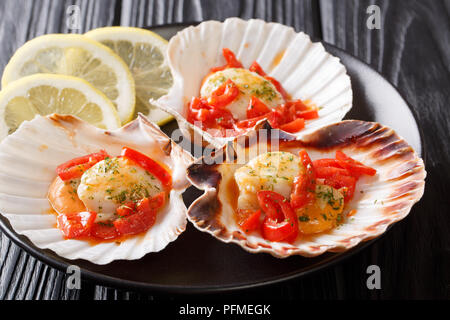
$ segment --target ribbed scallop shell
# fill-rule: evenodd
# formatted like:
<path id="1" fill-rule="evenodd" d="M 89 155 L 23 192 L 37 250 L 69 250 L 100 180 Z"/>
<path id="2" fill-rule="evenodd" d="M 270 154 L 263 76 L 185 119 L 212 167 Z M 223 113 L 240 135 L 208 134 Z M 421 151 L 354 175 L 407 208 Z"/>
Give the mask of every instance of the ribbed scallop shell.
<path id="1" fill-rule="evenodd" d="M 185 121 L 186 111 L 186 104 L 194 96 L 199 96 L 202 79 L 209 73 L 210 68 L 225 64 L 221 49 L 226 47 L 232 50 L 247 69 L 255 59 L 268 74 L 278 80 L 294 99 L 308 99 L 321 108 L 318 119 L 307 121 L 305 129 L 298 133 L 298 136 L 311 132 L 322 126 L 340 121 L 352 107 L 352 92 L 350 80 L 344 67 L 337 58 L 327 53 L 321 43 L 313 43 L 307 34 L 295 32 L 293 28 L 276 23 L 268 23 L 261 20 L 244 20 L 237 18 L 228 18 L 224 22 L 210 21 L 204 22 L 195 27 L 188 27 L 180 32 L 170 40 L 168 48 L 168 59 L 174 79 L 174 84 L 168 94 L 158 99 L 157 105 L 175 116 L 184 134 L 191 138 L 196 133 L 203 135 L 206 140 L 216 146 L 222 146 L 230 139 L 216 138 Z"/>
<path id="2" fill-rule="evenodd" d="M 148 253 L 162 250 L 181 233 L 186 229 L 186 209 L 181 194 L 189 185 L 186 176 L 186 169 L 193 159 L 190 155 L 174 143 L 155 126 L 141 116 L 120 129 L 113 131 L 105 131 L 92 126 L 72 116 L 51 115 L 47 117 L 38 116 L 32 120 L 24 122 L 17 131 L 3 140 L 0 145 L 0 211 L 9 221 L 15 232 L 27 236 L 37 247 L 50 249 L 62 257 L 69 259 L 85 259 L 97 264 L 105 264 L 117 259 L 138 259 Z M 119 155 L 123 146 L 131 147 L 150 155 L 154 159 L 164 163 L 172 170 L 173 188 L 170 193 L 170 201 L 158 214 L 156 224 L 144 234 L 127 239 L 119 245 L 113 242 L 95 244 L 79 240 L 65 240 L 60 230 L 56 228 L 56 216 L 50 213 L 50 206 L 47 196 L 49 185 L 56 176 L 55 169 L 58 165 L 71 159 L 104 149 L 111 155 Z"/>
<path id="3" fill-rule="evenodd" d="M 269 131 L 268 136 L 273 138 L 275 143 L 269 145 L 261 140 L 263 128 L 244 137 L 240 137 L 240 142 L 233 141 L 233 147 L 227 146 L 214 155 L 211 164 L 206 164 L 200 159 L 188 168 L 188 177 L 196 187 L 205 190 L 204 194 L 193 203 L 188 210 L 188 217 L 199 230 L 210 233 L 221 241 L 235 243 L 251 252 L 267 252 L 278 257 L 286 257 L 292 255 L 300 255 L 308 257 L 316 256 L 328 251 L 336 252 L 350 249 L 359 243 L 376 237 L 385 232 L 388 226 L 406 217 L 413 206 L 423 196 L 426 173 L 423 162 L 409 145 L 391 129 L 377 123 L 349 120 L 327 126 L 300 139 L 277 130 Z M 340 150 L 355 159 L 378 170 L 374 177 L 362 176 L 358 182 L 353 200 L 346 205 L 345 213 L 356 208 L 356 215 L 346 218 L 343 224 L 328 232 L 298 239 L 294 244 L 270 242 L 262 238 L 257 232 L 246 234 L 240 230 L 233 216 L 234 210 L 230 204 L 228 183 L 234 176 L 235 170 L 250 159 L 263 152 L 282 150 L 296 154 L 303 148 L 307 150 L 312 159 L 334 157 L 335 151 Z M 271 128 L 266 122 L 261 127 Z M 225 159 L 229 160 L 223 164 L 217 164 Z"/>

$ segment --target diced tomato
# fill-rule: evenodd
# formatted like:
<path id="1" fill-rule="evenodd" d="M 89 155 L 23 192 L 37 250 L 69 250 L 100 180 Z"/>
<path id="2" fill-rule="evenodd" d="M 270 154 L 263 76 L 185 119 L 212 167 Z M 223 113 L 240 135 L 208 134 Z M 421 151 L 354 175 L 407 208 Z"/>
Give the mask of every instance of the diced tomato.
<path id="1" fill-rule="evenodd" d="M 104 159 L 110 156 L 103 150 L 99 151 L 101 152 L 91 154 L 73 159 L 64 163 L 60 165 L 56 168 L 56 172 L 61 179 L 65 181 L 72 179 L 79 178 L 85 171 Z"/>
<path id="2" fill-rule="evenodd" d="M 315 195 L 316 177 L 315 169 L 311 160 L 305 149 L 299 152 L 300 159 L 306 171 L 300 173 L 300 174 L 294 178 L 293 188 L 290 197 L 290 201 L 292 208 L 297 209 L 302 207 L 314 200 Z"/>
<path id="3" fill-rule="evenodd" d="M 374 169 L 363 164 L 362 163 L 357 161 L 346 155 L 342 151 L 338 150 L 337 152 L 336 150 L 336 159 L 340 160 L 341 166 L 345 168 L 351 172 L 353 176 L 358 177 L 365 174 L 366 175 L 373 176 L 377 173 L 376 169 Z"/>
<path id="4" fill-rule="evenodd" d="M 123 205 L 119 206 L 116 210 L 117 215 L 120 217 L 124 217 L 133 214 L 136 208 L 136 204 L 134 202 L 130 201 L 131 202 L 128 202 Z"/>
<path id="5" fill-rule="evenodd" d="M 215 72 L 223 70 L 227 68 L 243 68 L 243 66 L 241 62 L 237 59 L 235 55 L 231 50 L 227 48 L 223 48 L 222 51 L 224 57 L 227 63 L 223 66 L 219 67 L 211 68 L 211 72 Z"/>
<path id="6" fill-rule="evenodd" d="M 171 187 L 172 182 L 172 178 L 170 174 L 162 165 L 143 154 L 133 149 L 126 147 L 122 148 L 121 156 L 122 156 L 134 162 L 145 170 L 154 175 L 157 179 L 161 181 L 162 185 L 167 188 Z"/>
<path id="7" fill-rule="evenodd" d="M 257 194 L 258 200 L 262 210 L 265 212 L 266 216 L 263 222 L 262 229 L 262 235 L 267 240 L 276 242 L 285 241 L 293 242 L 298 234 L 298 224 L 296 215 L 286 198 L 279 194 L 271 191 L 259 191 Z"/>
<path id="8" fill-rule="evenodd" d="M 249 119 L 262 116 L 270 112 L 271 110 L 268 106 L 261 101 L 261 100 L 254 96 L 251 96 L 251 98 L 249 104 L 247 108 L 247 119 Z"/>
<path id="9" fill-rule="evenodd" d="M 294 133 L 299 131 L 304 128 L 305 124 L 304 119 L 302 118 L 298 118 L 288 123 L 284 124 L 279 127 L 279 129 L 290 133 Z"/>
<path id="10" fill-rule="evenodd" d="M 258 230 L 260 226 L 260 222 L 261 210 L 240 210 L 239 214 L 240 218 L 239 225 L 242 230 L 247 233 L 253 231 Z"/>
<path id="11" fill-rule="evenodd" d="M 239 94 L 239 89 L 230 78 L 227 81 L 220 86 L 213 92 L 211 94 L 207 101 L 210 106 L 216 108 L 224 108 L 234 100 Z"/>
<path id="12" fill-rule="evenodd" d="M 71 239 L 89 235 L 93 224 L 96 218 L 96 212 L 76 212 L 78 213 L 64 214 L 59 214 L 57 218 L 57 226 L 63 233 L 66 238 Z"/>
<path id="13" fill-rule="evenodd" d="M 108 240 L 116 238 L 120 236 L 119 232 L 118 231 L 112 222 L 97 222 L 99 223 L 94 223 L 91 230 L 91 236 L 100 239 L 104 240 Z"/>
<path id="14" fill-rule="evenodd" d="M 266 75 L 266 74 L 263 70 L 261 66 L 255 61 L 254 61 L 248 70 L 254 72 L 258 74 L 263 77 L 267 76 Z"/>

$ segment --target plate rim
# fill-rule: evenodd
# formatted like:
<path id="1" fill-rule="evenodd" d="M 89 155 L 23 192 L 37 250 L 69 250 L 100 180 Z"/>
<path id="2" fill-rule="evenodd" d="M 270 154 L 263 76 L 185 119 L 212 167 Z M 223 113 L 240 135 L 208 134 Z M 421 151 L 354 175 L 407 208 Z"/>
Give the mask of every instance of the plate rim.
<path id="1" fill-rule="evenodd" d="M 223 286 L 219 285 L 206 285 L 198 286 L 153 284 L 113 277 L 99 272 L 91 271 L 83 267 L 79 267 L 82 279 L 91 281 L 98 285 L 103 285 L 117 289 L 132 290 L 142 292 L 147 292 L 151 291 L 166 294 L 170 293 L 175 294 L 192 294 L 221 293 L 251 289 L 278 284 L 283 282 L 308 276 L 333 266 L 355 255 L 384 237 L 396 223 L 388 228 L 383 234 L 376 238 L 362 243 L 347 251 L 336 253 L 329 253 L 333 255 L 313 266 L 308 267 L 302 271 L 293 271 L 287 274 L 273 276 L 262 281 L 256 282 L 247 282 L 240 284 L 231 284 Z M 71 265 L 71 261 L 58 256 L 49 249 L 41 249 L 35 246 L 26 236 L 16 233 L 12 228 L 7 218 L 0 214 L 0 230 L 14 243 L 33 257 L 42 262 L 66 274 L 67 267 Z M 373 68 L 371 65 L 360 59 L 353 54 L 315 37 L 311 37 L 312 41 L 321 43 L 325 48 L 329 47 L 341 53 L 362 64 L 380 77 L 397 92 L 411 113 L 417 128 L 419 134 L 421 151 L 419 155 L 426 165 L 427 159 L 427 154 L 424 142 L 423 130 L 419 123 L 417 114 L 402 92 L 383 75 Z M 190 22 L 167 23 L 142 28 L 152 31 L 156 29 L 169 28 L 183 28 L 199 24 L 199 20 Z"/>

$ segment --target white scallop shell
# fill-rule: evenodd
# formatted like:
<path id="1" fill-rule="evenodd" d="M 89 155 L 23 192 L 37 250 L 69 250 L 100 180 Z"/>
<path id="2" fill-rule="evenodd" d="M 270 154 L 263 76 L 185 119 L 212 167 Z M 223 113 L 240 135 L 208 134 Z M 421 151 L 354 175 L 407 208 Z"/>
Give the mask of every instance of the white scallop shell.
<path id="1" fill-rule="evenodd" d="M 225 61 L 222 55 L 222 48 L 226 47 L 232 50 L 245 67 L 249 67 L 255 59 L 268 74 L 278 80 L 294 99 L 310 100 L 320 108 L 318 119 L 307 121 L 304 129 L 296 135 L 300 136 L 309 133 L 325 125 L 340 121 L 352 107 L 352 92 L 350 79 L 338 58 L 327 53 L 321 43 L 313 43 L 308 35 L 278 23 L 268 23 L 261 20 L 244 20 L 237 18 L 228 18 L 224 22 L 210 21 L 204 22 L 195 27 L 189 27 L 181 31 L 170 40 L 167 51 L 169 63 L 174 79 L 174 84 L 168 94 L 158 99 L 155 104 L 175 116 L 184 134 L 191 138 L 194 133 L 201 134 L 209 143 L 220 147 L 233 138 L 216 138 L 185 121 L 186 105 L 193 96 L 199 96 L 202 81 L 212 67 L 223 65 Z"/>
<path id="2" fill-rule="evenodd" d="M 209 233 L 221 241 L 235 243 L 251 253 L 266 252 L 281 258 L 296 255 L 311 257 L 319 255 L 327 251 L 336 252 L 348 250 L 361 242 L 374 238 L 385 232 L 388 226 L 406 217 L 415 203 L 423 196 L 426 173 L 423 162 L 409 145 L 391 129 L 377 123 L 354 120 L 349 120 L 324 127 L 300 139 L 274 129 L 267 134 L 259 130 L 238 139 L 244 139 L 226 146 L 206 163 L 200 159 L 188 168 L 188 177 L 194 186 L 206 192 L 188 208 L 188 217 L 199 230 Z M 241 231 L 234 217 L 234 210 L 229 199 L 229 182 L 234 179 L 234 172 L 249 160 L 261 153 L 281 150 L 297 154 L 302 149 L 306 149 L 312 160 L 323 158 L 334 158 L 335 150 L 341 150 L 350 157 L 378 170 L 374 177 L 362 176 L 357 183 L 354 198 L 346 205 L 344 214 L 356 209 L 356 214 L 345 219 L 343 224 L 329 231 L 307 237 L 299 237 L 293 244 L 267 241 L 257 232 L 247 234 Z M 268 136 L 274 139 L 270 145 L 260 139 Z M 228 158 L 227 162 L 221 161 Z"/>
<path id="3" fill-rule="evenodd" d="M 24 122 L 17 131 L 5 138 L 0 144 L 0 211 L 9 221 L 15 232 L 27 236 L 36 247 L 50 249 L 62 257 L 69 259 L 84 259 L 97 264 L 105 264 L 118 259 L 134 260 L 140 258 L 148 253 L 162 250 L 186 229 L 186 209 L 181 194 L 190 185 L 186 178 L 186 168 L 193 159 L 190 155 L 173 142 L 157 127 L 141 116 L 132 122 L 121 128 L 113 131 L 104 131 L 71 116 L 52 115 L 47 117 L 38 116 L 32 120 Z M 170 193 L 170 201 L 158 215 L 155 225 L 142 235 L 126 239 L 119 245 L 114 242 L 94 244 L 79 240 L 65 240 L 60 230 L 56 228 L 56 215 L 49 213 L 51 208 L 47 196 L 48 188 L 55 176 L 55 168 L 60 164 L 71 159 L 104 149 L 111 155 L 118 155 L 124 145 L 151 155 L 152 158 L 165 164 L 172 170 L 173 188 Z"/>

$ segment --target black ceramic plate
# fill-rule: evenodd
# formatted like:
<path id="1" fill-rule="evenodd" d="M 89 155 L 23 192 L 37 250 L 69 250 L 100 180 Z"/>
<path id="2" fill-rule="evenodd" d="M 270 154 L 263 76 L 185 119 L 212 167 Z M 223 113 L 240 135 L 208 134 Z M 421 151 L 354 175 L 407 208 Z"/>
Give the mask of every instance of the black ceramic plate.
<path id="1" fill-rule="evenodd" d="M 307 258 L 296 256 L 285 259 L 277 259 L 268 254 L 250 254 L 236 245 L 223 243 L 210 236 L 195 229 L 192 225 L 188 224 L 187 229 L 180 237 L 161 252 L 148 254 L 140 260 L 128 261 L 115 261 L 107 265 L 96 265 L 83 260 L 72 261 L 61 258 L 49 250 L 38 249 L 25 237 L 15 233 L 6 218 L 0 215 L 0 226 L 3 232 L 30 254 L 56 268 L 65 271 L 68 265 L 76 264 L 80 267 L 84 278 L 106 285 L 134 290 L 146 290 L 172 292 L 172 293 L 215 292 L 260 286 L 306 275 L 341 261 L 370 244 L 364 243 L 348 251 L 341 253 L 327 253 L 315 258 Z M 419 127 L 407 103 L 390 83 L 367 65 L 341 50 L 324 43 L 325 49 L 342 60 L 351 78 L 354 95 L 353 108 L 346 118 L 380 122 L 393 128 L 410 143 L 419 154 L 423 153 Z M 173 25 L 150 28 L 168 39 L 187 25 Z M 185 201 L 187 206 L 200 195 L 200 191 L 190 187 L 185 194 Z M 172 122 L 163 127 L 164 131 L 169 134 L 176 127 L 176 123 Z"/>

